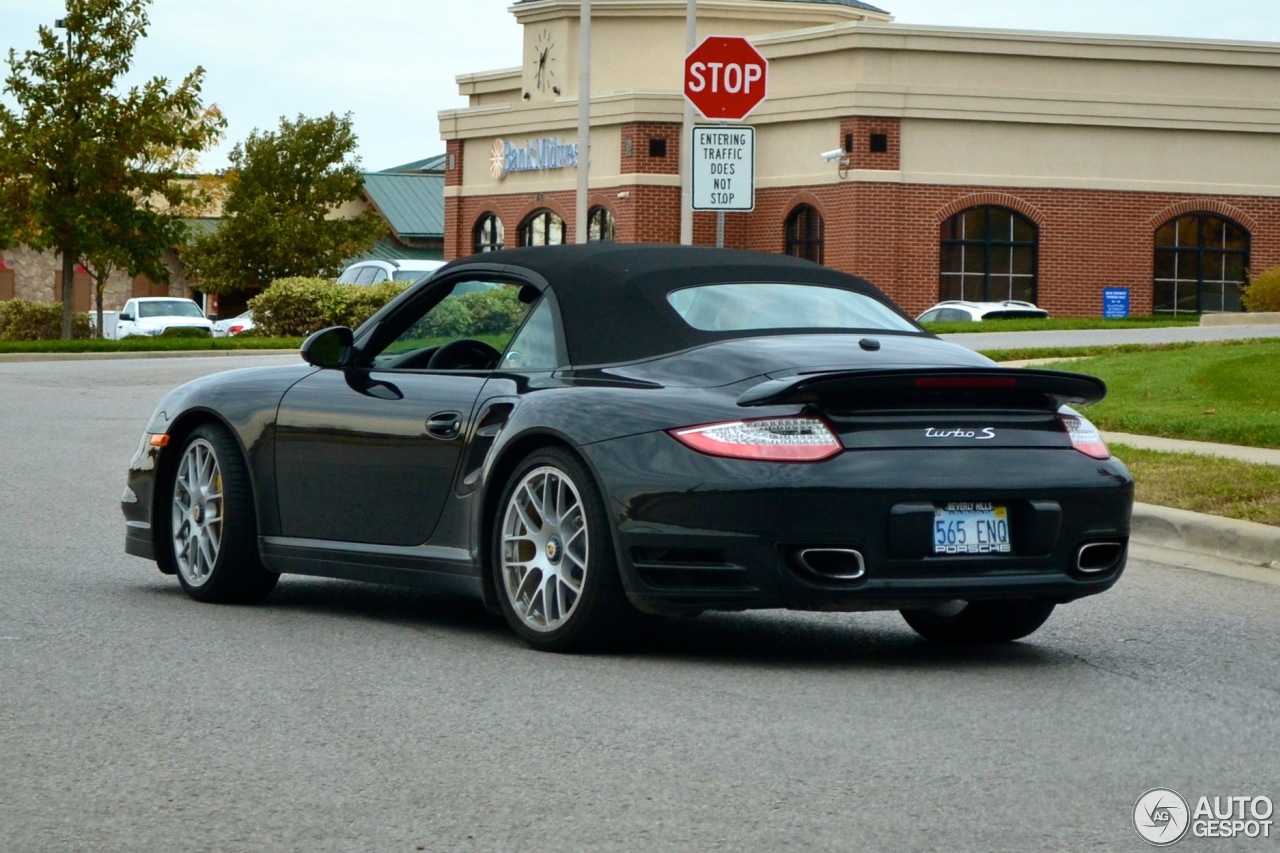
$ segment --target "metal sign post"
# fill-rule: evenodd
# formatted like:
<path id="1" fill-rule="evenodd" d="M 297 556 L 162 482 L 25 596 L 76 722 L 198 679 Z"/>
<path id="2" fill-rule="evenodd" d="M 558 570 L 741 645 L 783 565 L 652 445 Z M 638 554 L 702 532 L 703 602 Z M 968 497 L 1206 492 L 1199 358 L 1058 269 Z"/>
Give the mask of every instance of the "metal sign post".
<path id="1" fill-rule="evenodd" d="M 686 138 L 691 155 L 688 184 L 682 174 L 682 187 L 687 187 L 691 197 L 688 211 L 713 210 L 717 212 L 716 247 L 724 248 L 725 211 L 750 211 L 754 209 L 755 145 L 754 127 L 727 126 L 727 121 L 741 121 L 766 98 L 768 77 L 768 62 L 746 38 L 735 36 L 709 36 L 686 54 L 684 89 L 686 104 L 686 129 L 691 125 L 688 118 L 690 104 L 708 118 L 721 119 L 719 127 L 695 126 Z M 691 224 L 683 216 L 686 209 L 682 203 L 682 242 L 692 242 Z"/>
<path id="2" fill-rule="evenodd" d="M 717 211 L 716 246 L 722 248 L 724 244 L 724 212 L 729 211 L 749 212 L 754 209 L 755 149 L 755 127 L 722 125 L 713 126 L 695 126 L 690 140 L 691 160 L 692 211 Z"/>

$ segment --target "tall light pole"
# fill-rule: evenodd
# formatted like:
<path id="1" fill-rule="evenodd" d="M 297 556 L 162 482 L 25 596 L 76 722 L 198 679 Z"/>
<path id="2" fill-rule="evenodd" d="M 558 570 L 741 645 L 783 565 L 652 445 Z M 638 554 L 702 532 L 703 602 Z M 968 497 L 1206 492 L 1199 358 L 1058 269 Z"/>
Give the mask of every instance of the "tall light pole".
<path id="1" fill-rule="evenodd" d="M 680 231 L 680 244 L 685 245 L 693 245 L 692 191 L 691 186 L 692 156 L 691 148 L 694 119 L 694 108 L 687 98 L 683 98 L 684 108 L 682 124 L 682 135 L 679 147 L 680 157 L 680 202 L 681 206 Z M 696 48 L 696 0 L 687 0 L 685 57 Z"/>
<path id="2" fill-rule="evenodd" d="M 590 89 L 591 33 L 591 0 L 581 0 L 578 100 L 578 146 L 575 243 L 582 244 L 587 243 L 588 227 L 588 208 L 590 147 L 590 107 L 591 93 Z"/>
<path id="3" fill-rule="evenodd" d="M 76 258 L 63 246 L 62 251 L 62 300 L 61 337 L 70 340 L 72 327 L 72 311 L 74 295 L 74 277 Z M 72 64 L 74 59 L 72 37 L 69 19 L 64 17 L 55 20 L 54 25 L 56 29 L 65 29 L 67 33 L 67 50 L 66 93 L 68 114 L 67 119 L 71 136 L 74 136 L 76 124 L 78 123 L 78 112 L 73 97 Z M 73 175 L 67 179 L 74 185 L 76 180 Z"/>

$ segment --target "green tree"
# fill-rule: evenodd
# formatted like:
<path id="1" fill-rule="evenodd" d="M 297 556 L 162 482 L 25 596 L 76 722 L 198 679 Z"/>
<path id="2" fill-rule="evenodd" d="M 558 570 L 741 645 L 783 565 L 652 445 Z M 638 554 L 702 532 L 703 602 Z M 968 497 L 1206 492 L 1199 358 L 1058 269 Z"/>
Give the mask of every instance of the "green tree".
<path id="1" fill-rule="evenodd" d="M 10 49 L 4 90 L 12 96 L 18 107 L 16 113 L 0 103 L 0 220 L 0 233 L 40 250 L 55 249 L 61 256 L 63 291 L 62 337 L 71 337 L 72 276 L 77 261 L 91 262 L 99 271 L 109 257 L 111 265 L 135 272 L 150 270 L 164 277 L 153 250 L 175 236 L 174 207 L 188 200 L 190 187 L 176 181 L 175 152 L 201 152 L 217 140 L 224 124 L 218 111 L 201 109 L 202 68 L 198 67 L 175 86 L 161 76 L 122 92 L 117 89 L 119 80 L 131 70 L 134 47 L 147 32 L 146 0 L 67 0 L 65 46 L 48 26 L 38 28 L 39 47 L 20 56 Z"/>
<path id="2" fill-rule="evenodd" d="M 262 289 L 278 278 L 336 276 L 345 260 L 368 250 L 387 228 L 379 215 L 368 210 L 351 219 L 333 216 L 338 207 L 358 197 L 362 181 L 350 113 L 340 118 L 333 113 L 314 119 L 300 115 L 292 122 L 282 116 L 278 132 L 253 131 L 245 142 L 232 148 L 223 223 L 217 231 L 200 237 L 184 254 L 184 262 L 204 292 L 223 293 Z"/>

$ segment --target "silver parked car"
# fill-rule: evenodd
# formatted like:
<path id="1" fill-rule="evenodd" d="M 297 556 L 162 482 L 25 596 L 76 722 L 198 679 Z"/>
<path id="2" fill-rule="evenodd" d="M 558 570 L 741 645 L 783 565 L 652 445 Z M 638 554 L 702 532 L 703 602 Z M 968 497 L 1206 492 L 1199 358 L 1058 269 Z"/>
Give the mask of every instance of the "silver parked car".
<path id="1" fill-rule="evenodd" d="M 1029 302 L 1016 300 L 1008 300 L 992 302 L 981 302 L 961 300 L 946 300 L 938 303 L 916 317 L 917 322 L 962 322 L 1004 319 L 1030 319 L 1047 318 L 1049 315 L 1047 311 Z"/>
<path id="2" fill-rule="evenodd" d="M 234 336 L 254 328 L 255 324 L 251 310 L 234 317 L 218 320 L 213 325 L 213 337 L 225 337 Z"/>
<path id="3" fill-rule="evenodd" d="M 348 266 L 337 279 L 337 283 L 348 284 L 375 284 L 387 281 L 398 281 L 409 283 L 416 281 L 444 265 L 444 261 L 436 260 L 398 259 L 396 260 L 367 260 L 354 263 Z"/>

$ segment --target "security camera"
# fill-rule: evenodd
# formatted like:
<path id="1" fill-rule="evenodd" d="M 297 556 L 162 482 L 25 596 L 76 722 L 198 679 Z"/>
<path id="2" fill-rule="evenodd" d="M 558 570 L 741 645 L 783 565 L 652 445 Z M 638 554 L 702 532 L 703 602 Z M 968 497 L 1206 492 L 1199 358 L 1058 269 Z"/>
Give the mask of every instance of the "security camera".
<path id="1" fill-rule="evenodd" d="M 824 161 L 833 161 L 838 160 L 845 156 L 845 151 L 842 149 L 836 149 L 822 153 L 820 156 Z"/>

